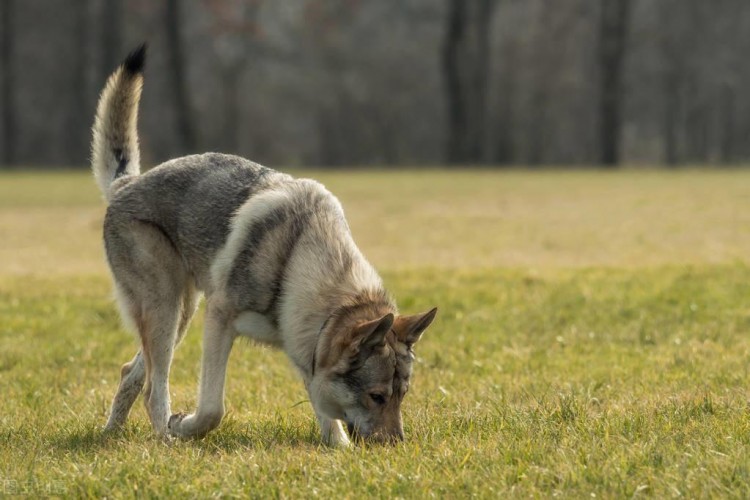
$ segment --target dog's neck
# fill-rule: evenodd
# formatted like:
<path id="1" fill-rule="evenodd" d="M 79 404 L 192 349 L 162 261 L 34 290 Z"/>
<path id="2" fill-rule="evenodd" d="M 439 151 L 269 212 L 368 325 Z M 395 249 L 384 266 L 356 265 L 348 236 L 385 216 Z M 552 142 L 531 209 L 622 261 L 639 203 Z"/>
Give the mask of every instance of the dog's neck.
<path id="1" fill-rule="evenodd" d="M 323 332 L 333 316 L 329 316 L 323 323 L 318 333 L 313 350 L 312 359 L 310 367 L 310 373 L 311 377 L 314 377 L 315 373 L 316 362 L 318 346 L 320 342 Z"/>
<path id="2" fill-rule="evenodd" d="M 321 355 L 320 349 L 326 347 L 320 341 L 325 336 L 335 318 L 354 309 L 359 309 L 369 304 L 381 305 L 367 319 L 375 319 L 380 309 L 387 308 L 386 312 L 395 312 L 395 305 L 385 290 L 381 279 L 375 270 L 358 249 L 347 229 L 343 227 L 339 238 L 331 240 L 329 235 L 313 229 L 306 235 L 307 239 L 290 260 L 287 275 L 296 277 L 294 286 L 288 287 L 284 295 L 280 325 L 281 329 L 296 337 L 295 350 L 289 353 L 298 368 L 306 378 L 312 377 L 314 354 L 318 362 Z"/>

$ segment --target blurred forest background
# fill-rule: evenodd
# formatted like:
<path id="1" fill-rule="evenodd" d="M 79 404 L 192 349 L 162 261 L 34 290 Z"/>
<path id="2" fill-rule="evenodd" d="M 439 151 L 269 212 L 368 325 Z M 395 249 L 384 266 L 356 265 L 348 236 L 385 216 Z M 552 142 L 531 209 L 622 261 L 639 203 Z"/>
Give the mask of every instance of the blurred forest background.
<path id="1" fill-rule="evenodd" d="M 750 5 L 747 0 L 327 0 L 0 0 L 0 163 L 4 166 L 86 166 L 95 102 L 107 76 L 130 49 L 145 40 L 151 45 L 139 125 L 145 166 L 174 156 L 208 150 L 237 153 L 263 163 L 279 165 L 526 165 L 555 164 L 615 166 L 624 163 L 666 164 L 743 162 L 750 158 Z"/>

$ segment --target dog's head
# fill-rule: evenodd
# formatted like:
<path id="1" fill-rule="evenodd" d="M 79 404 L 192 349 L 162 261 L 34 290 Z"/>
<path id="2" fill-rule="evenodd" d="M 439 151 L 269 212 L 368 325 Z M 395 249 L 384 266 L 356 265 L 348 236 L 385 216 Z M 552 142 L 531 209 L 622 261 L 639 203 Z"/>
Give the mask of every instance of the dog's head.
<path id="1" fill-rule="evenodd" d="M 311 387 L 311 393 L 316 410 L 333 419 L 344 420 L 353 439 L 364 439 L 382 442 L 393 442 L 403 440 L 404 436 L 401 415 L 401 403 L 408 390 L 414 357 L 412 348 L 436 316 L 437 307 L 425 313 L 409 316 L 396 316 L 390 312 L 374 319 L 350 318 L 338 318 L 323 332 Z"/>

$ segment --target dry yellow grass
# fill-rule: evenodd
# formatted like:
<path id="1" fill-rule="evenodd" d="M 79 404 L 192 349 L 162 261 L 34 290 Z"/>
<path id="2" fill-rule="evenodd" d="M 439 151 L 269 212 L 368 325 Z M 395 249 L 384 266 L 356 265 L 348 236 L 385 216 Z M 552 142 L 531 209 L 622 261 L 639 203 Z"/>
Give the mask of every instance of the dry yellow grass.
<path id="1" fill-rule="evenodd" d="M 712 171 L 536 172 L 467 171 L 457 175 L 448 171 L 377 172 L 300 172 L 323 181 L 343 202 L 355 237 L 366 255 L 381 269 L 401 269 L 419 267 L 462 268 L 510 267 L 555 268 L 594 266 L 633 267 L 688 263 L 722 263 L 748 259 L 750 245 L 750 172 L 735 170 Z M 0 275 L 47 274 L 100 274 L 106 272 L 100 238 L 104 204 L 87 172 L 37 175 L 16 174 L 0 176 Z"/>

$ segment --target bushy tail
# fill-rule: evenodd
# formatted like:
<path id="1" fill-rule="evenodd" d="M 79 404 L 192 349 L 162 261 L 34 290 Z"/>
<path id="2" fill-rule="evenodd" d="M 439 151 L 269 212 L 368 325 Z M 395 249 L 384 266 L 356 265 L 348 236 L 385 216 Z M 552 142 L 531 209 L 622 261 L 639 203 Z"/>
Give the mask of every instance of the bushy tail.
<path id="1" fill-rule="evenodd" d="M 140 174 L 140 161 L 137 128 L 138 107 L 143 83 L 143 68 L 145 63 L 146 45 L 143 44 L 131 53 L 109 78 L 100 96 L 93 128 L 92 151 L 92 169 L 96 180 L 106 199 L 110 199 L 110 185 L 116 179 L 123 176 Z"/>

